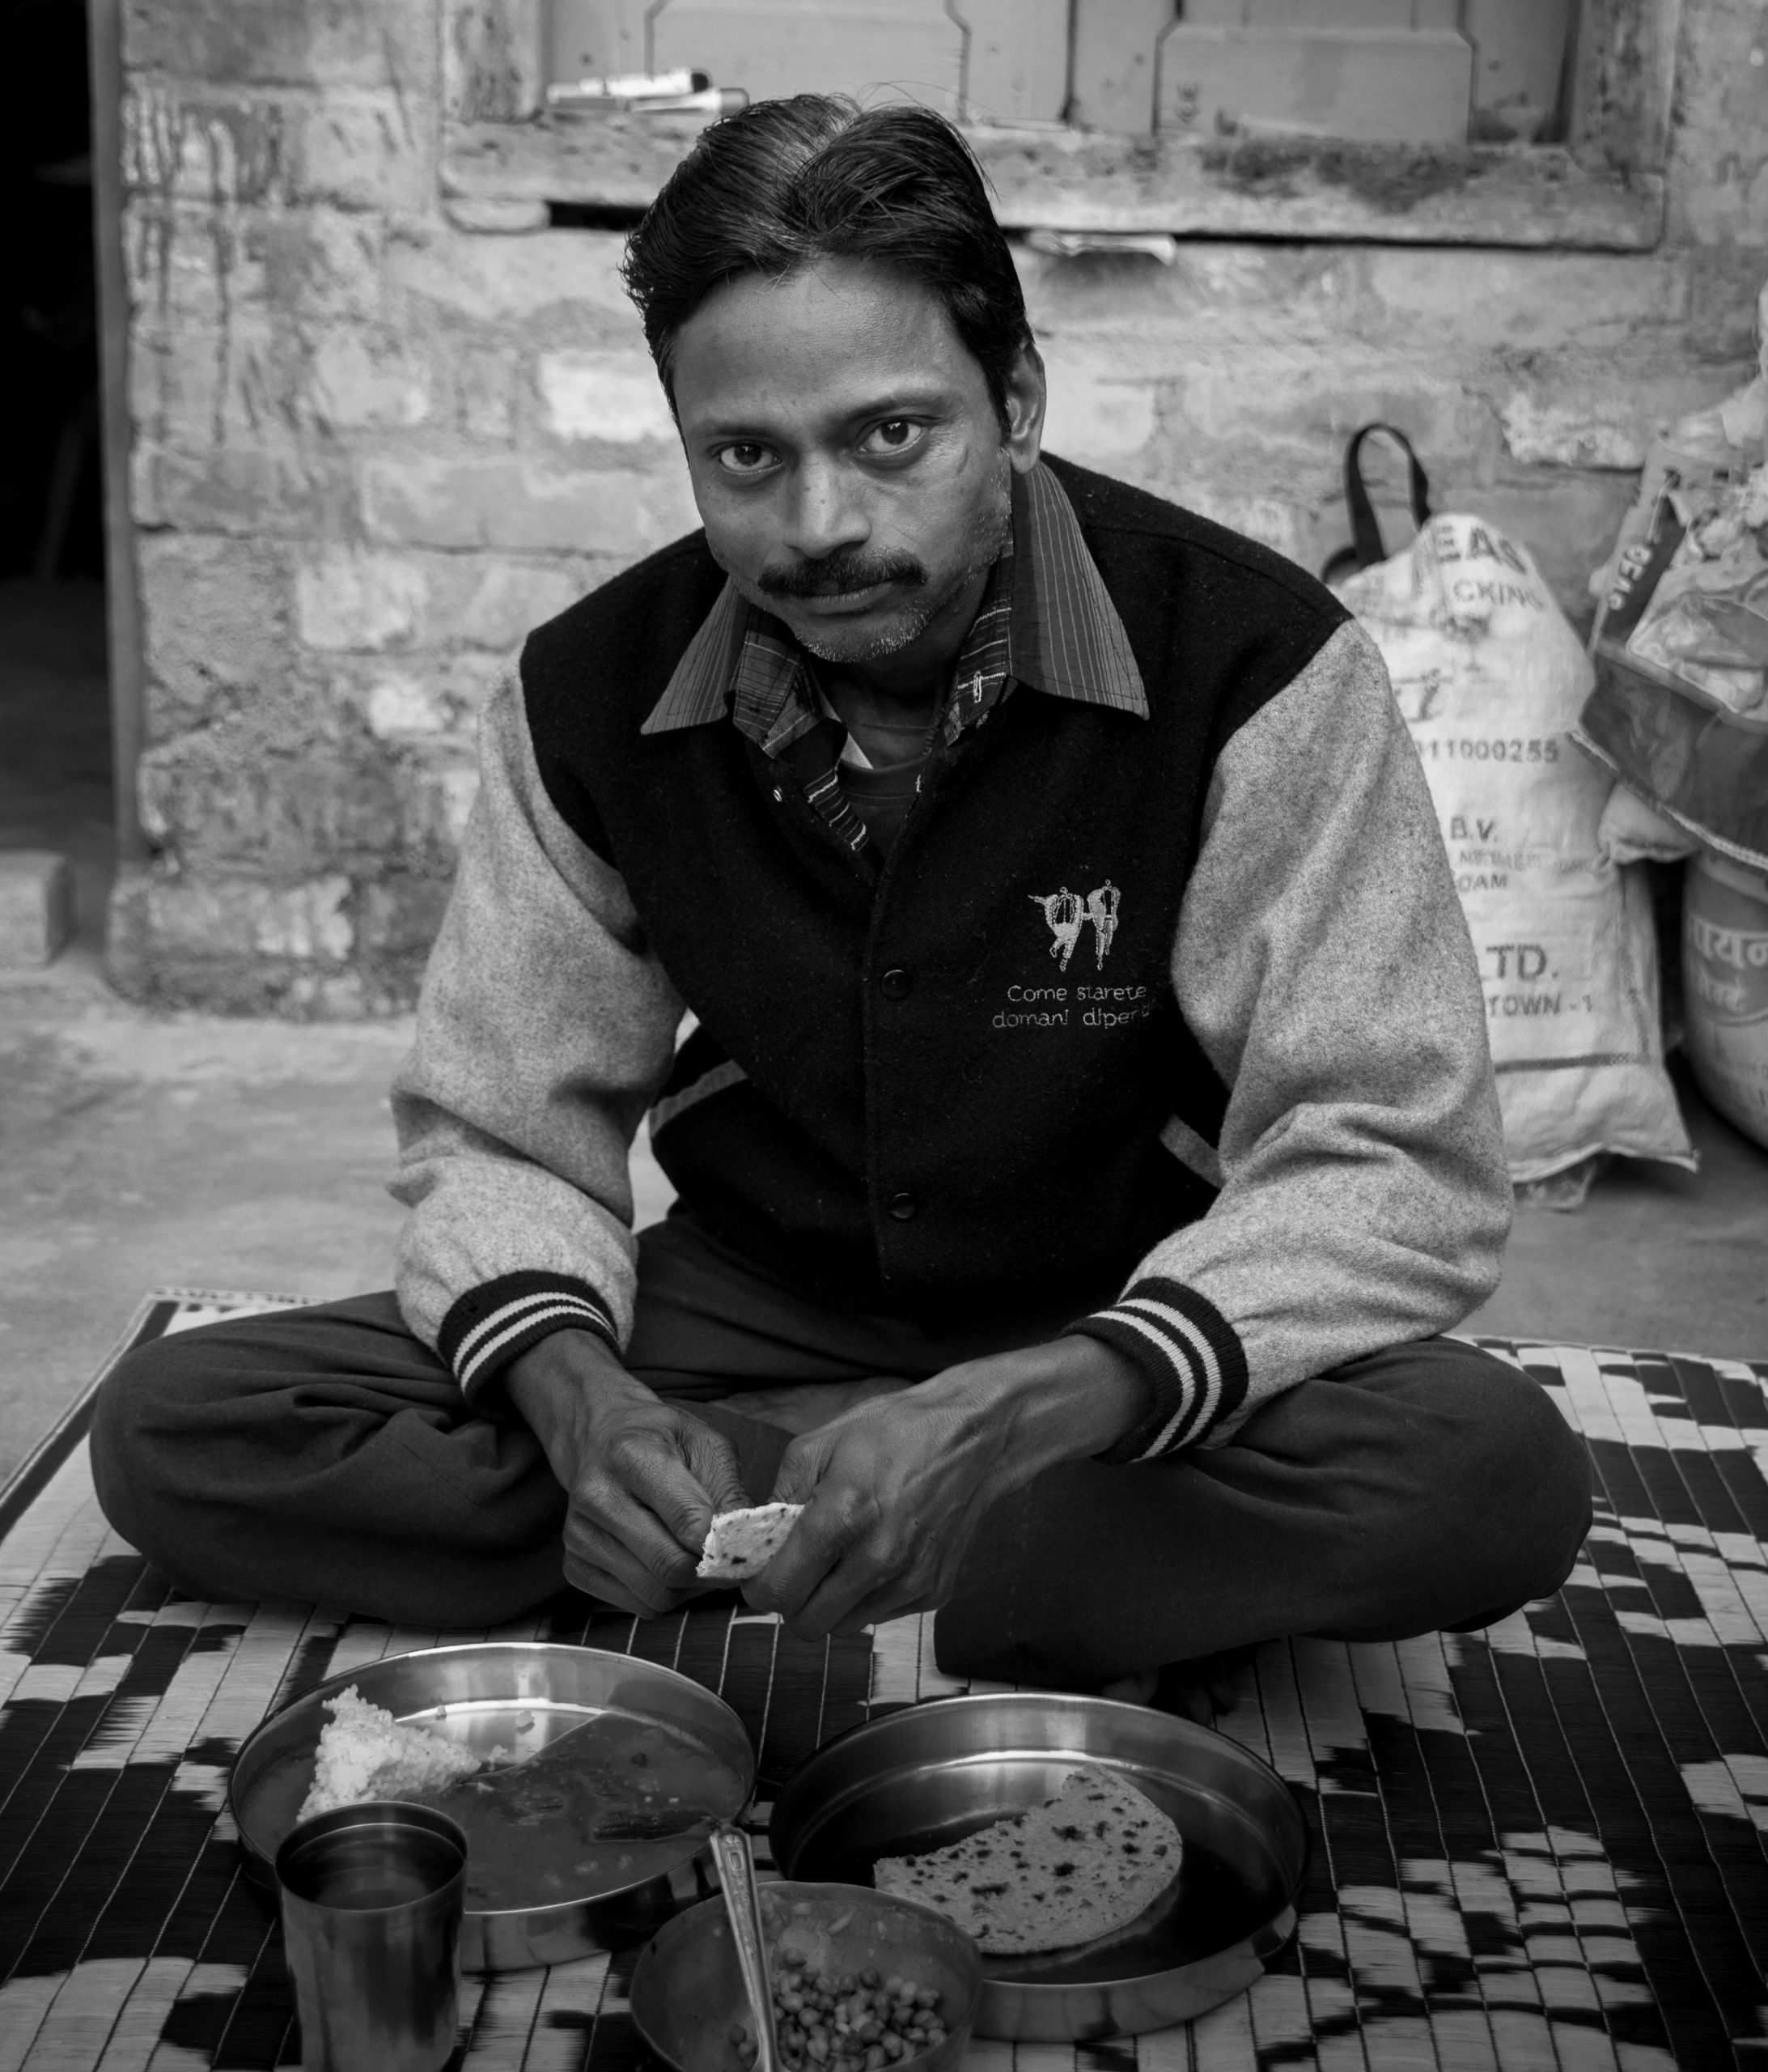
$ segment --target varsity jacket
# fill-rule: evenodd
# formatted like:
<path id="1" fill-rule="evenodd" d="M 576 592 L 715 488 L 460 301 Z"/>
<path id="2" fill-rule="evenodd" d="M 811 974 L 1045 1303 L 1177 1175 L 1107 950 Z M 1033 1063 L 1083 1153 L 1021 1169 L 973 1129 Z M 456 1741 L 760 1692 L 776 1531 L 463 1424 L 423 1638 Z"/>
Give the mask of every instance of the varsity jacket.
<path id="1" fill-rule="evenodd" d="M 1450 1327 L 1495 1285 L 1510 1203 L 1476 968 L 1421 771 L 1375 650 L 1329 593 L 1278 556 L 1167 503 L 1059 462 L 1041 467 L 1016 501 L 1008 694 L 967 714 L 960 684 L 933 764 L 888 860 L 863 853 L 833 824 L 803 757 L 733 709 L 746 618 L 698 533 L 653 555 L 537 631 L 484 715 L 480 789 L 393 1103 L 402 1152 L 400 1297 L 405 1319 L 481 1399 L 509 1361 L 552 1330 L 581 1327 L 625 1344 L 634 1297 L 628 1148 L 648 1108 L 655 1152 L 687 1208 L 756 1265 L 829 1301 L 944 1321 L 1071 1304 L 1074 1324 L 1127 1354 L 1147 1382 L 1144 1416 L 1106 1458 L 1132 1462 L 1225 1438 L 1275 1392 L 1363 1353 Z M 1038 592 L 1066 559 L 1058 611 Z"/>

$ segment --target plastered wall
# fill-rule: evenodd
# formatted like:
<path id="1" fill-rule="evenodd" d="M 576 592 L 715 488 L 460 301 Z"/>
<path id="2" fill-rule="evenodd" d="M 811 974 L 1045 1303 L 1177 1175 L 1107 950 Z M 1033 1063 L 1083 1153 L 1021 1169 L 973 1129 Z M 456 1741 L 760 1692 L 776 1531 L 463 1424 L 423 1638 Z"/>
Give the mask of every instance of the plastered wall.
<path id="1" fill-rule="evenodd" d="M 412 1000 L 472 795 L 475 708 L 531 625 L 695 521 L 668 419 L 616 274 L 620 237 L 608 231 L 467 230 L 443 213 L 437 173 L 441 25 L 433 0 L 134 0 L 126 19 L 125 240 L 132 294 L 133 507 L 138 524 L 147 690 L 139 799 L 155 860 L 125 874 L 112 906 L 113 978 L 138 997 L 247 1011 L 350 1016 L 394 1012 Z M 1439 507 L 1477 507 L 1531 546 L 1570 611 L 1611 539 L 1652 423 L 1721 395 L 1749 372 L 1752 300 L 1768 265 L 1768 11 L 1758 0 L 1684 0 L 1668 241 L 1649 256 L 1188 240 L 1172 258 L 1020 253 L 1031 310 L 1052 372 L 1051 447 L 1222 517 L 1313 567 L 1345 537 L 1338 482 L 1345 434 L 1376 416 L 1405 427 L 1431 472 Z"/>

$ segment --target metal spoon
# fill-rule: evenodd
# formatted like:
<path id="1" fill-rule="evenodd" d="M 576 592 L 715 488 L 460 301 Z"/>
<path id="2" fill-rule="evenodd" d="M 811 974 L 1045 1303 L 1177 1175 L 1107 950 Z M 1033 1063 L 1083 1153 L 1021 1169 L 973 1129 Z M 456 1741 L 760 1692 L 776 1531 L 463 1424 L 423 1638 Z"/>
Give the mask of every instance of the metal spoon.
<path id="1" fill-rule="evenodd" d="M 778 2072 L 779 2064 L 773 2002 L 753 1858 L 748 1836 L 730 1822 L 720 1820 L 712 1828 L 710 1845 L 719 1875 L 743 1981 L 754 2014 L 757 2054 L 752 2072 Z"/>

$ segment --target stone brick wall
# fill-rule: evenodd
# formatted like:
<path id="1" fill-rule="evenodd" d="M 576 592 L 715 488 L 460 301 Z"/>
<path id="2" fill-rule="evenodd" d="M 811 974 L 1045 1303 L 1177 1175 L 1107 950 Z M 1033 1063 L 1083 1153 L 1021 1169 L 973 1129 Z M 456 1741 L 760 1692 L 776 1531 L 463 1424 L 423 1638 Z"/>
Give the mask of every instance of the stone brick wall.
<path id="1" fill-rule="evenodd" d="M 140 800 L 155 861 L 125 874 L 113 903 L 111 955 L 116 983 L 142 999 L 307 1016 L 385 1013 L 412 1000 L 472 795 L 474 711 L 529 626 L 695 520 L 668 418 L 617 275 L 618 235 L 571 229 L 501 235 L 452 222 L 438 199 L 442 36 L 437 0 L 129 0 L 125 240 L 133 289 L 134 465 L 148 688 Z M 1182 240 L 1168 265 L 1147 256 L 1020 254 L 1033 320 L 1051 367 L 1053 449 L 1172 495 L 1315 567 L 1344 537 L 1338 474 L 1346 433 L 1372 417 L 1405 427 L 1431 472 L 1439 507 L 1477 507 L 1528 542 L 1575 614 L 1624 507 L 1651 425 L 1723 394 L 1748 372 L 1753 296 L 1768 269 L 1768 74 L 1759 57 L 1768 23 L 1754 0 L 1685 0 L 1668 242 L 1650 256 Z"/>

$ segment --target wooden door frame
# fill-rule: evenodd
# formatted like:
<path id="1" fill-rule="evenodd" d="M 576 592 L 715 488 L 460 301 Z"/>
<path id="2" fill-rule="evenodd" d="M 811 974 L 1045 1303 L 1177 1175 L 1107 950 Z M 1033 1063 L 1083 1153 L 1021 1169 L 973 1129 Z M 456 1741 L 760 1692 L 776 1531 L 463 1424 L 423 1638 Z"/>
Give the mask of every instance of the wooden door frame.
<path id="1" fill-rule="evenodd" d="M 145 860 L 148 850 L 138 811 L 137 774 L 143 738 L 143 665 L 139 582 L 131 503 L 131 422 L 129 377 L 129 299 L 124 242 L 121 0 L 87 0 L 94 241 L 99 318 L 100 415 L 108 668 L 117 860 L 119 873 Z"/>

